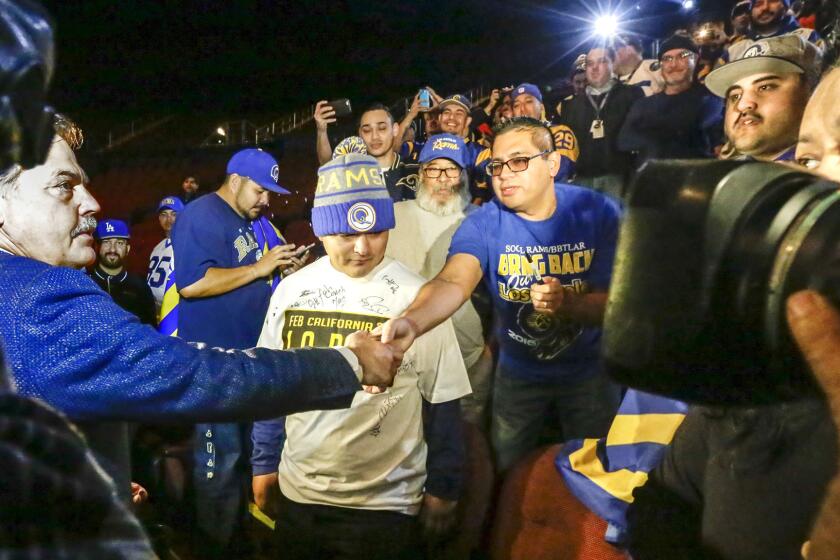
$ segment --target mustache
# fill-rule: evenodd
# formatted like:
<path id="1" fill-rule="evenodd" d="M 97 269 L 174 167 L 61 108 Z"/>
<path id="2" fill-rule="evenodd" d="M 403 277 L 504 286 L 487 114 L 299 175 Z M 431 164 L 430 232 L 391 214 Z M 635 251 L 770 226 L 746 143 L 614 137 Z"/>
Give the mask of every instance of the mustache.
<path id="1" fill-rule="evenodd" d="M 71 234 L 71 238 L 74 238 L 82 234 L 91 233 L 95 231 L 97 224 L 97 220 L 91 216 L 87 216 L 82 218 L 77 226 L 72 230 Z"/>
<path id="2" fill-rule="evenodd" d="M 742 112 L 738 117 L 735 124 L 739 124 L 743 119 L 747 118 L 751 118 L 759 121 L 763 121 L 763 117 L 759 114 L 755 112 L 749 111 L 747 112 Z"/>

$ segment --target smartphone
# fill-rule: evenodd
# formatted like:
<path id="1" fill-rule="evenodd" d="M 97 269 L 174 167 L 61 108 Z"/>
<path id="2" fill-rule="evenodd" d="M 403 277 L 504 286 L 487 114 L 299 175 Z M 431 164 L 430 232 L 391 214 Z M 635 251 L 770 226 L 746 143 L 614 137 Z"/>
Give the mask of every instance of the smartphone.
<path id="1" fill-rule="evenodd" d="M 304 254 L 314 247 L 316 243 L 312 243 L 312 244 L 305 246 L 301 246 L 295 249 L 295 254 L 296 256 L 300 256 Z"/>
<path id="2" fill-rule="evenodd" d="M 425 88 L 421 88 L 419 91 L 419 97 L 420 107 L 426 109 L 431 108 L 431 96 L 429 91 Z"/>
<path id="3" fill-rule="evenodd" d="M 335 117 L 339 117 L 346 116 L 352 114 L 352 110 L 350 100 L 346 98 L 338 99 L 329 102 L 329 105 L 334 109 L 335 113 Z"/>

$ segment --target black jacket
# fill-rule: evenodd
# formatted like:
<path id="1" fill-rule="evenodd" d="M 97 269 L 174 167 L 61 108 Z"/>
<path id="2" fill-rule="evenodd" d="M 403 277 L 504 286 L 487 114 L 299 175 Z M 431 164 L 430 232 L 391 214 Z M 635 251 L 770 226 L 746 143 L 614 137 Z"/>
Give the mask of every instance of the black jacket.
<path id="1" fill-rule="evenodd" d="M 577 138 L 580 149 L 580 155 L 576 164 L 576 175 L 583 177 L 595 177 L 611 174 L 628 175 L 632 169 L 633 161 L 632 154 L 619 151 L 618 146 L 619 133 L 632 105 L 645 95 L 640 87 L 627 85 L 618 83 L 612 88 L 600 115 L 604 122 L 605 132 L 603 139 L 594 139 L 590 129 L 597 113 L 586 94 L 574 96 L 570 101 L 564 103 L 559 123 L 569 126 Z M 604 96 L 593 96 L 593 102 L 599 105 Z"/>
<path id="2" fill-rule="evenodd" d="M 120 307 L 136 316 L 142 323 L 156 326 L 156 315 L 154 298 L 145 280 L 124 270 L 119 274 L 112 276 L 103 271 L 98 265 L 90 273 L 91 278 L 105 291 L 109 294 Z"/>

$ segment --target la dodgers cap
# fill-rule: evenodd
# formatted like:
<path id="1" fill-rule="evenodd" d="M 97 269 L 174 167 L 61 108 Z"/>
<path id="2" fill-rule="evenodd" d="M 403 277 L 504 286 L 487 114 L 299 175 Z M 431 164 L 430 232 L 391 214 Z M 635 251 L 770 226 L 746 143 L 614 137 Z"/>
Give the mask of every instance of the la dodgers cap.
<path id="1" fill-rule="evenodd" d="M 95 232 L 94 237 L 98 240 L 113 238 L 131 239 L 128 225 L 123 220 L 110 219 L 106 219 L 98 222 Z"/>
<path id="2" fill-rule="evenodd" d="M 250 179 L 265 189 L 280 194 L 291 194 L 288 190 L 278 184 L 279 168 L 277 161 L 269 154 L 261 149 L 250 148 L 241 150 L 232 156 L 227 165 L 226 175 L 236 174 Z"/>

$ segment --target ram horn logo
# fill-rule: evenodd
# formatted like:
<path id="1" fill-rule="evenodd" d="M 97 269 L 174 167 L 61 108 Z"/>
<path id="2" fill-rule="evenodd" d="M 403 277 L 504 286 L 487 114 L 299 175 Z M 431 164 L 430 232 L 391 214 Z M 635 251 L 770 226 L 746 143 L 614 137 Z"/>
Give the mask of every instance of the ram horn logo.
<path id="1" fill-rule="evenodd" d="M 744 54 L 742 58 L 744 59 L 749 58 L 760 56 L 764 54 L 765 49 L 763 45 L 759 43 L 754 45 L 747 50 Z"/>
<path id="2" fill-rule="evenodd" d="M 279 176 L 279 170 L 278 165 L 274 165 L 271 169 L 270 174 L 275 183 L 278 182 Z"/>
<path id="3" fill-rule="evenodd" d="M 361 232 L 369 231 L 375 225 L 376 217 L 376 213 L 374 209 L 370 204 L 364 202 L 360 202 L 351 206 L 348 211 L 347 217 L 350 227 L 356 231 Z"/>

